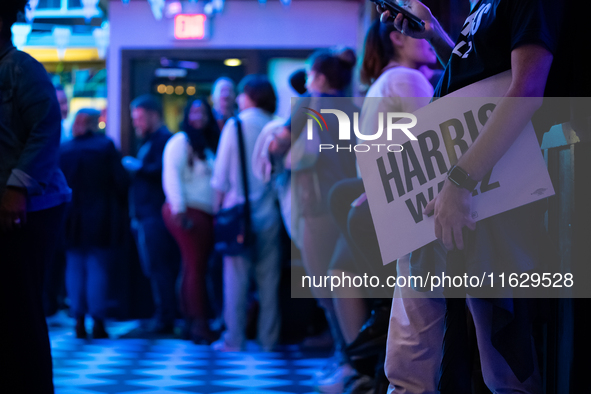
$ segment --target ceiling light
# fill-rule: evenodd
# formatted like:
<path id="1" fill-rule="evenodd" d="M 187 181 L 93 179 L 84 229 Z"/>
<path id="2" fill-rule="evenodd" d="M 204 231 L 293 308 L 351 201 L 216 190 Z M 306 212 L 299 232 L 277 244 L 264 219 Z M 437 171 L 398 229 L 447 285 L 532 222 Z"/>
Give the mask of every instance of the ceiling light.
<path id="1" fill-rule="evenodd" d="M 242 62 L 240 59 L 232 58 L 225 60 L 224 63 L 225 66 L 234 67 L 240 66 L 242 63 Z"/>

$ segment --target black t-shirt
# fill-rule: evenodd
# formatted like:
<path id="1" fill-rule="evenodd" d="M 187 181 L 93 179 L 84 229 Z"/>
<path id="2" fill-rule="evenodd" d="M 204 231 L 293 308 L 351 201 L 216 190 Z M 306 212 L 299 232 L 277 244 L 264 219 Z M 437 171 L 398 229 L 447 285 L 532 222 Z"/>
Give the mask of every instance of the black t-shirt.
<path id="1" fill-rule="evenodd" d="M 511 65 L 511 51 L 519 46 L 526 44 L 538 44 L 543 46 L 553 54 L 556 49 L 560 17 L 561 13 L 559 2 L 547 0 L 480 0 L 466 20 L 443 75 L 435 91 L 435 97 L 441 97 L 468 85 L 510 69 Z"/>

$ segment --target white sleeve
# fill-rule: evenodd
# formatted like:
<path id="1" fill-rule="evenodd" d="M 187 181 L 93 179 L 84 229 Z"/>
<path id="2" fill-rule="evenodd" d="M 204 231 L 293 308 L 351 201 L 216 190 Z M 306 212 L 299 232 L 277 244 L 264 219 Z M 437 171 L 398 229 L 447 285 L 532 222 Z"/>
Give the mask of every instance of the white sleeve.
<path id="1" fill-rule="evenodd" d="M 226 123 L 221 133 L 215 160 L 214 170 L 211 180 L 211 185 L 213 189 L 226 193 L 230 188 L 230 173 L 232 169 L 231 157 L 240 154 L 238 153 L 237 134 L 234 119 L 230 119 Z"/>
<path id="2" fill-rule="evenodd" d="M 184 133 L 178 133 L 170 138 L 165 147 L 163 155 L 163 189 L 167 200 L 170 205 L 173 214 L 186 211 L 186 200 L 182 177 L 183 171 L 188 161 L 188 144 Z"/>
<path id="3" fill-rule="evenodd" d="M 433 95 L 433 88 L 424 75 L 419 71 L 410 69 L 405 72 L 399 74 L 395 77 L 390 79 L 389 86 L 390 96 L 397 96 L 401 98 L 401 111 L 411 113 L 422 107 L 428 105 Z"/>
<path id="4" fill-rule="evenodd" d="M 269 146 L 275 135 L 283 129 L 285 123 L 285 119 L 274 119 L 265 125 L 257 138 L 255 145 L 251 163 L 253 174 L 255 177 L 264 182 L 269 182 L 271 177 L 272 165 L 269 155 Z"/>

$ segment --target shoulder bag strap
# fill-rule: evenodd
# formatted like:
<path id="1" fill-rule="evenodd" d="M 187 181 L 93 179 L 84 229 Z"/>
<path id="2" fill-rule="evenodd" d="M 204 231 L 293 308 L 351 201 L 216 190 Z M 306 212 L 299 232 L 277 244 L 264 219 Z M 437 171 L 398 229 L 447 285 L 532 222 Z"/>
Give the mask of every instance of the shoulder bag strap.
<path id="1" fill-rule="evenodd" d="M 245 209 L 245 236 L 249 236 L 251 224 L 251 210 L 249 196 L 249 189 L 246 158 L 245 146 L 244 139 L 241 122 L 236 115 L 235 122 L 237 131 L 240 156 L 241 170 L 243 186 L 245 201 L 244 205 Z"/>

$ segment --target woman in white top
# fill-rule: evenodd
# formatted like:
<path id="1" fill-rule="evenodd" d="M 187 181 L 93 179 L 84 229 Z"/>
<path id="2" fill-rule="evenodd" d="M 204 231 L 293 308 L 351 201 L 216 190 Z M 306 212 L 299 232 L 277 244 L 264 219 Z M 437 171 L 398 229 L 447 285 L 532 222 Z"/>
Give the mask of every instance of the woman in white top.
<path id="1" fill-rule="evenodd" d="M 377 130 L 377 112 L 413 112 L 429 103 L 433 94 L 433 87 L 419 70 L 422 66 L 435 63 L 436 55 L 426 40 L 415 39 L 399 33 L 391 23 L 385 24 L 377 21 L 371 26 L 366 43 L 366 54 L 363 62 L 361 76 L 363 82 L 371 85 L 361 113 L 362 130 Z M 385 371 L 390 383 L 389 392 L 408 394 L 437 394 L 438 377 L 441 360 L 445 309 L 445 301 L 430 293 L 421 293 L 409 287 L 396 287 L 390 316 Z M 397 260 L 397 276 L 406 276 L 410 275 L 410 254 Z M 354 306 L 348 305 L 348 311 L 354 310 Z"/>
<path id="2" fill-rule="evenodd" d="M 164 150 L 163 161 L 163 187 L 166 197 L 166 202 L 163 207 L 163 216 L 167 227 L 179 245 L 181 251 L 183 264 L 181 290 L 181 308 L 187 320 L 191 338 L 196 343 L 210 343 L 215 339 L 207 323 L 206 269 L 209 256 L 213 248 L 213 204 L 214 192 L 211 186 L 211 178 L 220 132 L 207 100 L 199 99 L 189 103 L 185 111 L 183 126 L 184 132 L 179 132 L 169 139 Z"/>
<path id="3" fill-rule="evenodd" d="M 264 75 L 249 75 L 240 82 L 237 100 L 240 112 L 237 118 L 230 119 L 225 125 L 222 133 L 211 184 L 216 191 L 215 196 L 214 209 L 230 208 L 245 202 L 241 171 L 239 147 L 236 120 L 240 121 L 244 141 L 246 170 L 249 189 L 249 199 L 251 207 L 251 229 L 254 234 L 254 243 L 249 251 L 237 256 L 224 256 L 224 316 L 226 331 L 220 340 L 213 344 L 214 349 L 224 351 L 236 351 L 244 349 L 245 340 L 247 297 L 251 276 L 256 281 L 260 307 L 258 326 L 258 339 L 264 350 L 270 350 L 275 346 L 279 337 L 280 324 L 278 302 L 278 290 L 280 275 L 281 252 L 279 242 L 281 220 L 276 201 L 276 196 L 271 184 L 264 179 L 254 176 L 252 166 L 253 154 L 257 138 L 276 110 L 276 95 L 273 87 Z"/>

